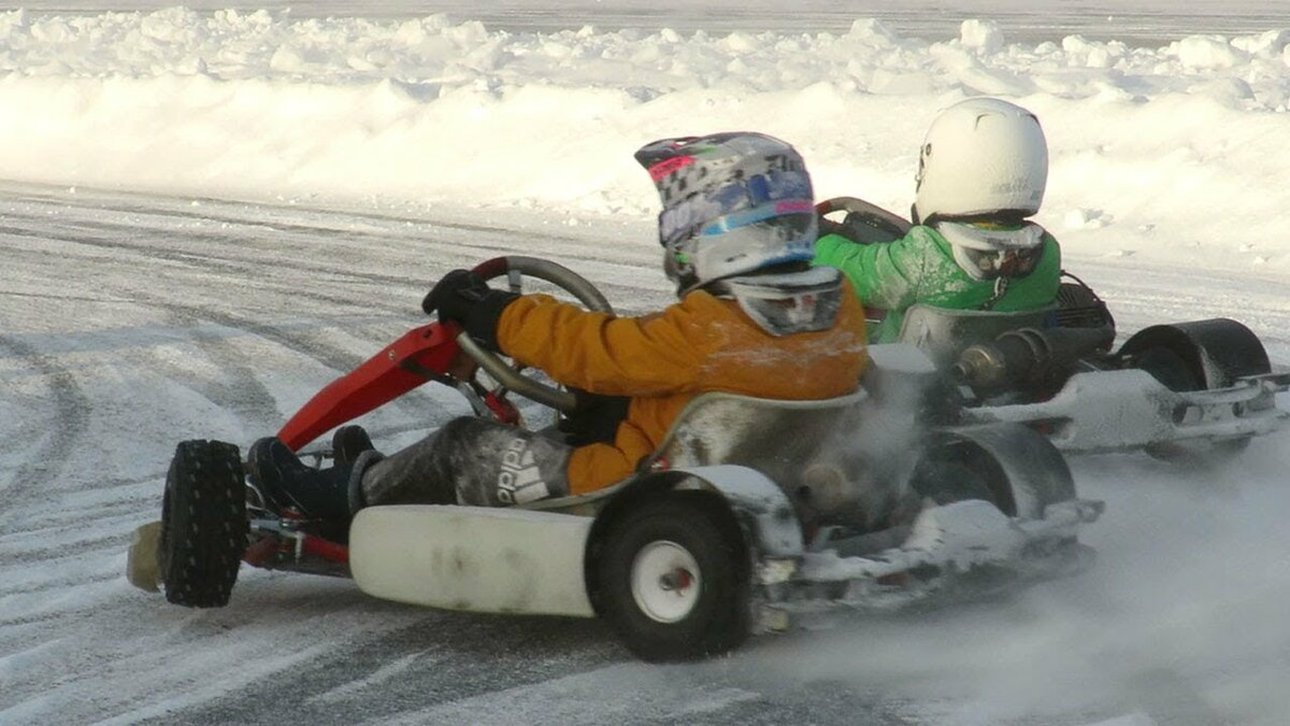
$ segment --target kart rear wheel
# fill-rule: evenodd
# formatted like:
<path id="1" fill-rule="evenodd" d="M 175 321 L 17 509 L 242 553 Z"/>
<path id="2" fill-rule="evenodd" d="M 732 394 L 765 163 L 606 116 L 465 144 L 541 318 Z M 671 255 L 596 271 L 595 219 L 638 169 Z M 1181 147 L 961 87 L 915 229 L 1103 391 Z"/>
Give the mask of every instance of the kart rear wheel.
<path id="1" fill-rule="evenodd" d="M 1158 460 L 1193 465 L 1217 466 L 1229 461 L 1242 453 L 1249 445 L 1251 437 L 1213 441 L 1202 440 L 1178 442 L 1162 442 L 1148 445 L 1144 448 L 1148 455 Z M 1181 355 L 1169 348 L 1161 346 L 1149 349 L 1137 357 L 1136 367 L 1150 374 L 1168 389 L 1177 392 L 1197 391 L 1206 389 L 1205 383 Z"/>
<path id="2" fill-rule="evenodd" d="M 601 612 L 632 652 L 646 661 L 692 660 L 724 653 L 738 646 L 748 636 L 750 615 L 747 550 L 736 528 L 722 517 L 711 495 L 686 491 L 643 503 L 613 523 L 597 561 Z"/>
<path id="3" fill-rule="evenodd" d="M 1006 515 L 1028 519 L 1041 519 L 1048 505 L 1075 499 L 1076 491 L 1073 478 L 1062 454 L 1046 437 L 1023 425 L 1008 423 L 966 429 L 946 430 L 933 433 L 924 445 L 908 482 L 913 491 L 939 505 L 970 499 L 980 499 L 992 503 Z"/>
<path id="4" fill-rule="evenodd" d="M 977 499 L 993 503 L 1003 511 L 1009 504 L 994 493 L 1007 484 L 996 463 L 988 453 L 968 442 L 956 441 L 933 448 L 925 453 L 919 460 L 910 479 L 910 485 L 920 496 L 930 499 L 937 505 L 943 505 L 958 501 Z"/>
<path id="5" fill-rule="evenodd" d="M 1176 392 L 1213 390 L 1231 386 L 1239 378 L 1271 372 L 1271 364 L 1264 346 L 1256 334 L 1243 324 L 1232 319 L 1217 318 L 1204 320 L 1151 326 L 1138 332 L 1125 342 L 1118 354 L 1129 366 L 1149 373 L 1169 389 Z M 1146 447 L 1147 453 L 1155 458 L 1191 466 L 1215 467 L 1231 460 L 1248 446 L 1250 436 L 1239 438 L 1159 442 Z M 1184 409 L 1175 412 L 1175 423 L 1184 423 L 1191 412 Z"/>
<path id="6" fill-rule="evenodd" d="M 162 525 L 158 556 L 167 601 L 189 607 L 222 607 L 228 603 L 246 545 L 248 529 L 244 476 L 240 455 L 237 446 L 217 441 L 189 440 L 178 445 L 168 473 L 163 500 Z"/>

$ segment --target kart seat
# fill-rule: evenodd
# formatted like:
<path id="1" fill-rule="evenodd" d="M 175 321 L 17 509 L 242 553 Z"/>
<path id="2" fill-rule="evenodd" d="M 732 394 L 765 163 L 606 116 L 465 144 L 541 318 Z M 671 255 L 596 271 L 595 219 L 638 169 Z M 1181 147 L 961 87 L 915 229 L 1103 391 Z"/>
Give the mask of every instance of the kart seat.
<path id="1" fill-rule="evenodd" d="M 1024 328 L 1045 328 L 1050 314 L 1055 307 L 1031 311 L 1009 312 L 947 309 L 918 304 L 912 306 L 906 311 L 898 338 L 899 342 L 911 344 L 925 352 L 939 370 L 954 364 L 963 350 L 972 345 L 989 341 L 1008 331 Z"/>
<path id="2" fill-rule="evenodd" d="M 676 469 L 726 464 L 746 466 L 762 473 L 789 491 L 795 491 L 824 469 L 812 469 L 813 461 L 838 466 L 837 452 L 849 450 L 842 442 L 850 442 L 861 419 L 858 408 L 870 395 L 862 389 L 854 393 L 831 399 L 804 401 L 766 399 L 720 392 L 703 393 L 690 401 L 674 422 L 655 453 L 640 467 Z M 629 479 L 589 494 L 530 503 L 524 508 L 543 509 L 560 509 L 606 497 L 634 479 Z"/>
<path id="3" fill-rule="evenodd" d="M 651 460 L 673 469 L 724 464 L 742 465 L 764 474 L 792 498 L 805 519 L 808 511 L 830 510 L 854 504 L 858 493 L 855 483 L 865 478 L 859 459 L 852 455 L 857 432 L 864 421 L 860 408 L 870 395 L 863 390 L 846 396 L 816 401 L 792 401 L 763 399 L 725 393 L 706 393 L 692 400 L 680 414 Z"/>
<path id="4" fill-rule="evenodd" d="M 858 404 L 868 396 L 864 391 L 824 400 L 800 401 L 765 399 L 726 393 L 705 393 L 692 400 L 679 415 L 651 460 L 665 462 L 671 467 L 684 467 L 729 464 L 745 465 L 769 473 L 768 468 L 777 469 L 781 466 L 799 468 L 817 450 L 827 445 L 830 433 L 840 430 L 854 431 L 854 427 L 844 427 L 849 417 L 855 416 Z"/>

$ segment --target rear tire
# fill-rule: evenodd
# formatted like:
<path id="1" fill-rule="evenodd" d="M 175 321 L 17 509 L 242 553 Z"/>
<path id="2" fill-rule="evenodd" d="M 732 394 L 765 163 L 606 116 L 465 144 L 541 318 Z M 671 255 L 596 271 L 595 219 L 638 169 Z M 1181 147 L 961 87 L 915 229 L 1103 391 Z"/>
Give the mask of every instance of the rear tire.
<path id="1" fill-rule="evenodd" d="M 949 443 L 932 448 L 920 458 L 910 478 L 910 485 L 921 497 L 931 499 L 937 506 L 959 501 L 977 499 L 989 502 L 1006 512 L 1010 504 L 995 494 L 995 490 L 1007 486 L 1006 480 L 987 452 L 966 442 Z"/>
<path id="2" fill-rule="evenodd" d="M 242 463 L 237 446 L 217 441 L 191 440 L 178 445 L 167 476 L 163 501 L 162 528 L 158 552 L 161 574 L 167 601 L 189 607 L 222 607 L 228 602 L 247 543 L 246 495 Z"/>
<path id="3" fill-rule="evenodd" d="M 935 432 L 928 440 L 910 477 L 910 488 L 940 505 L 968 499 L 980 499 L 992 503 L 1008 516 L 1029 519 L 1042 519 L 1046 506 L 1077 498 L 1074 481 L 1062 454 L 1046 437 L 1023 425 L 1008 423 L 968 429 Z"/>
<path id="4" fill-rule="evenodd" d="M 721 503 L 709 494 L 684 492 L 645 502 L 618 518 L 609 529 L 597 561 L 600 611 L 634 654 L 647 661 L 692 660 L 724 653 L 742 644 L 749 632 L 750 611 L 747 550 L 737 527 L 720 510 Z"/>
<path id="5" fill-rule="evenodd" d="M 1213 441 L 1159 442 L 1145 447 L 1146 453 L 1157 460 L 1179 463 L 1192 466 L 1219 466 L 1239 456 L 1249 445 L 1251 437 Z M 1168 347 L 1153 347 L 1138 356 L 1136 367 L 1150 374 L 1169 390 L 1176 392 L 1198 391 L 1206 389 L 1205 383 L 1181 355 Z"/>

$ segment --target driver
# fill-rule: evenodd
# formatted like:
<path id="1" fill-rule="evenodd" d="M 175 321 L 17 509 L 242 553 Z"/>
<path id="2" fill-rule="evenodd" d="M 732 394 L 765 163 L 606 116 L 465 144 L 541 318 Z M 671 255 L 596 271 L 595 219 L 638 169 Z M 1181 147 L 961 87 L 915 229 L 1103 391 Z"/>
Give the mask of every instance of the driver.
<path id="1" fill-rule="evenodd" d="M 578 435 L 561 437 L 473 417 L 456 418 L 430 436 L 386 458 L 374 450 L 337 458 L 336 466 L 320 470 L 304 464 L 277 438 L 260 439 L 248 451 L 248 475 L 274 505 L 295 507 L 310 517 L 347 520 L 356 509 L 372 504 L 427 503 L 503 506 L 593 491 L 627 478 L 653 453 L 684 406 L 701 392 L 720 391 L 774 399 L 811 400 L 841 396 L 854 390 L 867 361 L 863 310 L 838 270 L 810 266 L 817 231 L 810 178 L 797 151 L 780 140 L 755 132 L 658 140 L 639 149 L 634 157 L 649 171 L 663 202 L 658 225 L 666 275 L 676 284 L 679 301 L 658 312 L 636 318 L 583 310 L 541 294 L 522 295 L 490 288 L 473 272 L 455 269 L 440 280 L 423 300 L 423 308 L 459 325 L 486 348 L 546 372 L 554 381 L 576 389 L 581 405 L 571 417 Z"/>
<path id="2" fill-rule="evenodd" d="M 1048 164 L 1047 140 L 1035 115 L 1023 108 L 996 98 L 970 98 L 944 109 L 932 122 L 921 148 L 912 216 L 913 226 L 901 239 L 881 244 L 857 244 L 840 234 L 827 234 L 817 242 L 815 264 L 837 267 L 846 275 L 869 312 L 886 311 L 881 324 L 870 329 L 870 342 L 897 341 L 906 309 L 915 304 L 962 310 L 1026 311 L 1047 307 L 1056 301 L 1061 273 L 1061 255 L 1057 241 L 1043 228 L 1027 218 L 1039 211 L 1045 190 Z"/>

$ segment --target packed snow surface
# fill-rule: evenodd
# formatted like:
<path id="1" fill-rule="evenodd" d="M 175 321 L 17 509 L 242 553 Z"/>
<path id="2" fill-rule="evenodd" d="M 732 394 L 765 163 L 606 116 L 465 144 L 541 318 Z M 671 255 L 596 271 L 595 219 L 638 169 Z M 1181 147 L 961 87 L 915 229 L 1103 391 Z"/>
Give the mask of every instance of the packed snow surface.
<path id="1" fill-rule="evenodd" d="M 1174 17 L 1163 0 L 1134 4 L 1197 32 L 1169 36 L 1116 22 L 1094 2 L 1079 4 L 1126 33 L 1045 34 L 1077 13 L 1062 3 L 981 2 L 985 13 L 943 27 L 934 3 L 905 3 L 911 15 L 838 19 L 822 2 L 803 3 L 828 24 L 781 18 L 770 0 L 739 4 L 746 16 L 655 3 L 656 23 L 612 1 L 603 26 L 515 20 L 497 8 L 549 12 L 579 3 L 500 3 L 496 8 L 421 16 L 396 3 L 353 5 L 163 8 L 56 1 L 0 14 L 0 534 L 0 723 L 258 722 L 515 723 L 833 722 L 1143 726 L 1287 723 L 1290 664 L 1287 436 L 1266 437 L 1222 472 L 1186 471 L 1134 454 L 1074 460 L 1080 494 L 1107 500 L 1107 513 L 1083 538 L 1101 553 L 1092 571 L 1000 603 L 759 641 L 716 663 L 661 668 L 635 663 L 593 622 L 476 617 L 408 608 L 363 597 L 349 582 L 244 569 L 229 609 L 190 612 L 130 588 L 121 576 L 129 531 L 157 516 L 167 463 L 177 440 L 210 437 L 245 444 L 270 432 L 323 385 L 422 320 L 416 307 L 428 283 L 450 269 L 508 252 L 550 257 L 580 270 L 628 314 L 665 305 L 671 292 L 658 267 L 654 190 L 631 152 L 657 137 L 746 129 L 782 136 L 804 153 L 820 196 L 857 195 L 900 213 L 909 207 L 921 134 L 939 109 L 971 94 L 999 95 L 1036 111 L 1050 140 L 1051 174 L 1040 221 L 1063 242 L 1065 264 L 1108 299 L 1123 333 L 1154 323 L 1227 316 L 1251 326 L 1279 366 L 1290 361 L 1290 183 L 1290 14 L 1276 3 L 1216 2 Z M 397 447 L 465 409 L 447 389 L 428 389 L 365 420 L 382 448 Z"/>

